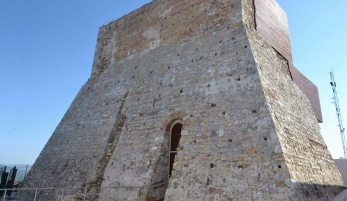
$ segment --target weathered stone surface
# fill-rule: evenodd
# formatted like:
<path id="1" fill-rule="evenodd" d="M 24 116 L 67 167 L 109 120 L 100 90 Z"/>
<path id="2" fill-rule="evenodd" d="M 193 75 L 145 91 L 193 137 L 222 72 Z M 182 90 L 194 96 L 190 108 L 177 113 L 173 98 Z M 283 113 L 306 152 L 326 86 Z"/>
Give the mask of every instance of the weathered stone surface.
<path id="1" fill-rule="evenodd" d="M 291 79 L 287 60 L 257 33 L 255 26 L 254 2 L 250 0 L 157 0 L 100 28 L 91 77 L 82 88 L 35 163 L 25 182 L 28 187 L 116 187 L 93 192 L 99 194 L 99 200 L 162 200 L 167 200 L 329 200 L 341 191 L 342 179 L 320 134 L 319 126 L 307 97 Z M 174 161 L 172 175 L 168 178 L 170 130 L 177 121 L 183 125 L 182 134 Z"/>

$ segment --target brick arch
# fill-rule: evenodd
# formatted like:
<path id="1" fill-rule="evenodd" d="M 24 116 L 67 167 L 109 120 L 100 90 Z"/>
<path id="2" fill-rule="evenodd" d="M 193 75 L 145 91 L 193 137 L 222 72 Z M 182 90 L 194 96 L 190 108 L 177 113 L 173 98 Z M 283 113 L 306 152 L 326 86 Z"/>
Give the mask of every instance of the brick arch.
<path id="1" fill-rule="evenodd" d="M 192 117 L 190 117 L 187 113 L 182 111 L 178 111 L 178 112 L 171 113 L 164 121 L 162 126 L 162 130 L 165 130 L 166 132 L 170 132 L 170 130 L 173 125 L 174 124 L 179 121 L 182 123 L 184 129 L 185 128 L 189 127 L 193 125 L 194 125 L 193 122 Z"/>

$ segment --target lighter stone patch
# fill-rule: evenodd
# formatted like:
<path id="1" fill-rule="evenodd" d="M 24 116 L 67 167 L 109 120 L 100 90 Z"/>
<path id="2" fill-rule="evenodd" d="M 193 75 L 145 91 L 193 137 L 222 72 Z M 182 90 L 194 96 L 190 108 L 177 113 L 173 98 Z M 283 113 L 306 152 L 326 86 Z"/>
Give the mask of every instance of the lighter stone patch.
<path id="1" fill-rule="evenodd" d="M 143 36 L 148 39 L 155 39 L 159 38 L 160 35 L 159 30 L 157 27 L 152 27 L 150 28 L 143 33 Z"/>
<path id="2" fill-rule="evenodd" d="M 222 137 L 224 134 L 224 130 L 225 129 L 221 128 L 220 129 L 218 132 L 219 137 Z"/>
<path id="3" fill-rule="evenodd" d="M 110 90 L 110 92 L 105 94 L 105 96 L 118 96 L 120 94 L 124 94 L 126 93 L 126 89 L 122 88 L 124 87 L 118 86 L 116 86 Z"/>
<path id="4" fill-rule="evenodd" d="M 188 131 L 187 130 L 183 130 L 181 134 L 181 135 L 186 136 L 184 135 L 188 135 Z"/>
<path id="5" fill-rule="evenodd" d="M 109 43 L 108 43 L 104 49 L 104 51 L 105 53 L 109 51 L 112 53 L 108 55 L 110 56 L 109 57 L 108 59 L 110 60 L 111 64 L 115 63 L 115 56 L 114 56 L 117 51 L 117 47 L 116 34 L 117 34 L 116 31 L 114 31 Z"/>
<path id="6" fill-rule="evenodd" d="M 170 6 L 169 9 L 166 10 L 162 13 L 161 14 L 159 10 L 158 14 L 161 19 L 162 18 L 166 17 L 166 15 L 170 13 L 172 10 L 174 6 Z"/>
<path id="7" fill-rule="evenodd" d="M 207 72 L 211 74 L 214 74 L 215 70 L 216 69 L 209 68 Z"/>
<path id="8" fill-rule="evenodd" d="M 281 101 L 278 100 L 278 103 L 281 108 L 283 108 L 284 107 Z"/>
<path id="9" fill-rule="evenodd" d="M 272 140 L 278 140 L 278 134 L 275 132 L 274 132 L 270 134 Z"/>
<path id="10" fill-rule="evenodd" d="M 163 141 L 163 137 L 156 137 L 155 139 L 155 143 L 159 143 Z"/>
<path id="11" fill-rule="evenodd" d="M 160 28 L 158 27 L 151 27 L 143 33 L 143 37 L 144 37 L 149 40 L 154 40 L 150 42 L 149 45 L 148 49 L 144 51 L 149 51 L 154 49 L 160 46 Z"/>
<path id="12" fill-rule="evenodd" d="M 266 131 L 273 126 L 273 123 L 271 117 L 265 117 L 267 118 L 259 119 L 257 122 L 257 127 L 258 125 L 257 132 L 263 131 Z M 276 132 L 275 135 L 277 135 Z"/>
<path id="13" fill-rule="evenodd" d="M 297 188 L 297 182 L 293 179 L 286 179 L 285 182 L 286 185 L 292 188 Z"/>
<path id="14" fill-rule="evenodd" d="M 187 116 L 183 117 L 183 121 L 187 120 L 187 119 L 191 117 L 189 115 L 185 115 Z"/>
<path id="15" fill-rule="evenodd" d="M 206 8 L 204 4 L 205 3 L 201 3 L 199 9 L 199 13 L 203 12 L 207 9 Z"/>
<path id="16" fill-rule="evenodd" d="M 283 151 L 281 147 L 281 145 L 276 145 L 274 151 L 276 153 L 283 153 Z"/>
<path id="17" fill-rule="evenodd" d="M 202 85 L 202 84 L 197 86 L 196 89 L 197 90 L 201 91 L 205 93 L 205 95 L 215 95 L 219 93 L 221 91 L 225 91 L 229 89 L 230 85 L 227 81 L 228 80 L 225 79 L 221 80 L 217 80 L 219 81 L 213 80 L 210 82 Z M 205 86 L 209 84 L 210 85 L 209 87 Z"/>
<path id="18" fill-rule="evenodd" d="M 160 39 L 155 39 L 157 40 L 152 41 L 149 46 L 149 50 L 152 50 L 160 46 Z"/>

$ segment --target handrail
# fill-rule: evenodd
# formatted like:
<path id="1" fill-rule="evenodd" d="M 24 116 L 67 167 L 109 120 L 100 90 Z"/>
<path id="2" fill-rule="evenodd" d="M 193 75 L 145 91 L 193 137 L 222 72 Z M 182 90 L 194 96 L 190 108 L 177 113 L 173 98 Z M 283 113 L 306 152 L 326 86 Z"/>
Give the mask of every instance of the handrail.
<path id="1" fill-rule="evenodd" d="M 19 198 L 21 201 L 23 196 L 25 200 L 29 199 L 35 201 L 40 200 L 40 196 L 43 196 L 39 194 L 46 191 L 47 191 L 53 195 L 55 194 L 60 201 L 64 201 L 64 196 L 71 196 L 71 195 L 84 197 L 83 198 L 84 201 L 89 200 L 86 195 L 91 196 L 98 196 L 100 192 L 90 192 L 91 190 L 114 189 L 134 189 L 139 190 L 144 188 L 145 187 L 135 186 L 118 186 L 114 187 L 89 187 L 67 188 L 58 188 L 54 187 L 50 188 L 20 188 L 4 189 L 0 189 L 0 191 L 3 191 L 3 196 L 0 197 L 0 201 L 7 201 L 7 198 Z M 17 195 L 17 193 L 13 196 L 7 196 L 7 191 L 15 192 L 21 192 L 26 193 L 23 191 L 31 191 L 31 195 L 27 196 L 20 195 Z M 121 191 L 123 193 L 123 197 L 125 191 Z M 139 192 L 137 190 L 137 197 Z M 139 197 L 135 198 L 139 200 Z M 52 191 L 53 189 L 53 192 L 49 192 Z"/>
<path id="2" fill-rule="evenodd" d="M 84 188 L 91 189 L 102 189 L 106 188 L 104 189 L 111 188 L 143 188 L 145 187 L 140 187 L 126 186 L 123 186 L 119 187 L 87 187 L 71 188 L 53 188 L 55 187 L 49 188 L 51 187 L 45 188 L 23 188 L 17 187 L 19 188 L 5 189 L 0 189 L 0 191 L 9 190 L 13 190 L 11 191 L 18 190 L 36 190 L 34 189 L 43 190 L 60 190 L 65 189 L 63 190 L 68 189 L 86 189 Z"/>

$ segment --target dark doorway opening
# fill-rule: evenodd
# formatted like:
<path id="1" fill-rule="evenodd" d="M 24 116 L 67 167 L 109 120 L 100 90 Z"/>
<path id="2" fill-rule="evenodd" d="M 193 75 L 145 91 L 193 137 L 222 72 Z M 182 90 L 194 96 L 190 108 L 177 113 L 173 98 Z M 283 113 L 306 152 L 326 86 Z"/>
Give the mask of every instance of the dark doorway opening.
<path id="1" fill-rule="evenodd" d="M 177 150 L 179 143 L 181 137 L 182 125 L 181 123 L 176 123 L 172 128 L 170 138 L 170 158 L 169 173 L 169 177 L 171 177 L 172 173 L 173 166 L 175 159 L 176 153 L 177 155 Z"/>

